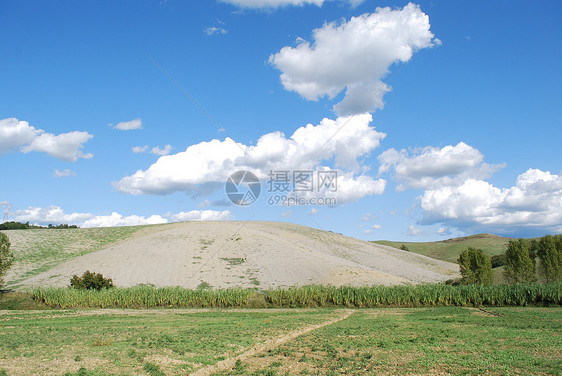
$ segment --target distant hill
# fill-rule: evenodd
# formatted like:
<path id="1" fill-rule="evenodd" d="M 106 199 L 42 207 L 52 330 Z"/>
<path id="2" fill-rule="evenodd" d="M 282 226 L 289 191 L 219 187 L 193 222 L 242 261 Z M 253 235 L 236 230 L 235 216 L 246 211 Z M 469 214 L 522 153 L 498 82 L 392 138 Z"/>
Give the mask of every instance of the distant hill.
<path id="1" fill-rule="evenodd" d="M 504 253 L 509 240 L 513 240 L 513 238 L 503 237 L 486 233 L 469 236 L 449 239 L 441 241 L 425 242 L 406 242 L 380 240 L 372 242 L 377 244 L 390 246 L 396 248 L 401 248 L 403 244 L 410 251 L 440 260 L 456 263 L 461 252 L 469 247 L 482 249 L 489 257 Z"/>

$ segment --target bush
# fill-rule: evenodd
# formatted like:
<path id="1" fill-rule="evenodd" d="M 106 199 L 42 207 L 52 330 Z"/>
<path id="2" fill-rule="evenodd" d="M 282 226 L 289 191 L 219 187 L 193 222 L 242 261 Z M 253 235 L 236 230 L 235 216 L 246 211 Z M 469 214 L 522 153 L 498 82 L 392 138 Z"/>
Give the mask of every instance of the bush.
<path id="1" fill-rule="evenodd" d="M 519 239 L 515 241 L 510 240 L 506 252 L 505 276 L 508 281 L 512 283 L 532 282 L 535 281 L 535 263 L 531 253 L 531 245 L 529 241 L 525 239 Z"/>
<path id="2" fill-rule="evenodd" d="M 81 277 L 74 275 L 71 279 L 70 283 L 71 287 L 76 289 L 89 290 L 98 290 L 106 289 L 110 288 L 114 286 L 111 278 L 104 278 L 102 274 L 88 271 L 86 271 Z"/>
<path id="3" fill-rule="evenodd" d="M 461 283 L 466 284 L 474 284 L 487 285 L 491 284 L 493 280 L 492 265 L 489 257 L 480 249 L 469 247 L 468 249 L 462 252 L 458 259 L 458 262 L 460 267 L 461 279 Z"/>
<path id="4" fill-rule="evenodd" d="M 505 253 L 504 254 L 496 255 L 492 256 L 491 259 L 492 268 L 496 268 L 498 267 L 505 266 L 506 262 L 506 258 Z"/>
<path id="5" fill-rule="evenodd" d="M 7 271 L 13 262 L 13 254 L 10 250 L 10 243 L 8 237 L 4 234 L 0 232 L 0 288 L 4 283 L 4 277 Z"/>

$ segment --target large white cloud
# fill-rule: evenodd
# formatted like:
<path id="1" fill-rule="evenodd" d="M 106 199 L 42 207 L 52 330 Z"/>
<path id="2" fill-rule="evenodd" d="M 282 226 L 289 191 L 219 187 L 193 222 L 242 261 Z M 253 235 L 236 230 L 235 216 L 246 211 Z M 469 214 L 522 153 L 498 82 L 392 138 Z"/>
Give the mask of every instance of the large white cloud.
<path id="1" fill-rule="evenodd" d="M 19 149 L 22 152 L 27 153 L 32 151 L 43 152 L 56 158 L 66 161 L 75 161 L 80 158 L 91 159 L 93 154 L 82 152 L 83 145 L 94 136 L 88 133 L 76 131 L 55 135 L 30 126 L 28 122 L 19 120 L 15 118 L 0 119 L 0 154 Z"/>
<path id="2" fill-rule="evenodd" d="M 56 224 L 74 224 L 84 228 L 97 227 L 106 227 L 129 226 L 156 224 L 172 222 L 191 221 L 222 220 L 229 220 L 235 217 L 227 210 L 223 211 L 205 210 L 196 210 L 163 216 L 158 215 L 154 215 L 147 217 L 135 215 L 124 216 L 114 211 L 111 215 L 96 215 L 89 213 L 65 213 L 59 206 L 49 206 L 44 208 L 38 207 L 30 207 L 23 210 L 19 210 L 15 212 L 15 220 L 21 222 L 28 222 L 39 225 Z"/>
<path id="3" fill-rule="evenodd" d="M 380 194 L 384 189 L 385 180 L 381 179 L 376 180 L 364 174 L 366 168 L 361 166 L 361 159 L 379 146 L 385 135 L 369 125 L 373 118 L 369 113 L 353 117 L 341 117 L 335 120 L 325 119 L 318 125 L 309 124 L 298 129 L 288 138 L 281 132 L 268 133 L 260 137 L 255 145 L 250 146 L 235 142 L 228 137 L 224 141 L 214 140 L 189 146 L 186 151 L 161 157 L 146 170 L 139 170 L 132 175 L 124 177 L 113 185 L 121 192 L 132 194 L 166 194 L 178 191 L 200 193 L 221 187 L 232 173 L 239 170 L 251 170 L 261 179 L 266 179 L 270 171 L 281 171 L 310 170 L 327 169 L 322 163 L 333 163 L 339 169 L 338 180 L 338 203 L 353 201 L 370 194 Z"/>
<path id="4" fill-rule="evenodd" d="M 375 13 L 352 17 L 349 21 L 338 24 L 334 22 L 328 23 L 313 31 L 314 43 L 299 38 L 297 47 L 286 46 L 270 57 L 269 62 L 282 71 L 281 81 L 286 90 L 295 91 L 308 100 L 317 100 L 325 95 L 332 99 L 346 88 L 345 98 L 333 108 L 339 115 L 347 115 L 357 112 L 370 112 L 383 107 L 383 94 L 391 89 L 381 81 L 388 74 L 390 66 L 395 63 L 409 61 L 415 52 L 421 49 L 431 47 L 439 42 L 430 31 L 429 17 L 421 11 L 418 5 L 410 3 L 402 9 L 378 8 Z"/>
<path id="5" fill-rule="evenodd" d="M 460 185 L 429 189 L 421 196 L 421 207 L 424 211 L 424 223 L 447 223 L 459 227 L 476 231 L 494 231 L 507 234 L 525 233 L 531 231 L 538 233 L 553 232 L 557 233 L 562 232 L 562 175 L 556 175 L 536 169 L 530 169 L 518 177 L 515 186 L 508 188 L 498 188 L 488 182 L 481 180 L 469 179 Z"/>
<path id="6" fill-rule="evenodd" d="M 454 146 L 449 145 L 442 148 L 430 147 L 415 149 L 411 151 L 390 149 L 377 156 L 380 163 L 379 174 L 394 170 L 394 179 L 401 183 L 396 190 L 402 190 L 406 188 L 430 188 L 461 184 L 468 179 L 486 179 L 494 172 L 503 167 L 503 164 L 492 165 L 485 163 L 483 154 L 475 148 L 461 142 Z"/>
<path id="7" fill-rule="evenodd" d="M 315 5 L 320 7 L 327 1 L 332 1 L 330 0 L 220 0 L 220 1 L 234 5 L 240 8 L 267 9 L 274 9 L 289 6 L 294 6 Z M 353 6 L 356 6 L 362 3 L 365 0 L 339 0 L 342 2 L 346 2 Z"/>

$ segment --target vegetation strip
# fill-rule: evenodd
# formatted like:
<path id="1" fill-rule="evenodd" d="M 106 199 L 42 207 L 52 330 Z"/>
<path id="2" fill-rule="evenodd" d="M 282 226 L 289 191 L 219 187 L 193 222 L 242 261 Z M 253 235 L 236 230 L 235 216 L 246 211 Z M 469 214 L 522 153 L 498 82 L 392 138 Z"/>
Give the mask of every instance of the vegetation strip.
<path id="1" fill-rule="evenodd" d="M 338 317 L 319 324 L 313 325 L 306 328 L 297 330 L 276 338 L 268 340 L 264 343 L 255 345 L 250 349 L 237 356 L 220 361 L 214 365 L 211 365 L 198 370 L 190 375 L 194 376 L 208 376 L 218 372 L 232 368 L 236 363 L 236 361 L 243 361 L 260 353 L 264 353 L 282 345 L 300 336 L 304 335 L 313 331 L 336 323 L 345 320 L 355 312 L 352 310 L 345 310 L 343 314 Z"/>
<path id="2" fill-rule="evenodd" d="M 272 289 L 264 291 L 237 288 L 222 290 L 192 290 L 176 287 L 157 288 L 145 286 L 96 290 L 80 290 L 68 288 L 38 288 L 31 293 L 33 301 L 44 307 L 53 308 L 209 308 L 217 307 L 222 308 L 238 307 L 255 308 L 341 307 L 354 308 L 447 306 L 539 306 L 562 305 L 562 282 L 545 284 L 525 284 L 482 286 L 478 285 L 463 285 L 455 286 L 440 284 L 395 286 L 339 287 L 314 285 L 298 287 Z M 3 300 L 8 299 L 10 294 L 0 298 L 0 309 Z"/>

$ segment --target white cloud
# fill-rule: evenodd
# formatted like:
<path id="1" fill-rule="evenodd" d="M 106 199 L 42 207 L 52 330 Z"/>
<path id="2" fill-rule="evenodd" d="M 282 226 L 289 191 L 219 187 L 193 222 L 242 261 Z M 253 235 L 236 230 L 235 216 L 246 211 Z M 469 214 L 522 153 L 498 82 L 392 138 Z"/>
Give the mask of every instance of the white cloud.
<path id="1" fill-rule="evenodd" d="M 89 213 L 64 213 L 60 207 L 56 206 L 50 206 L 45 208 L 37 207 L 30 207 L 23 210 L 19 210 L 15 212 L 15 220 L 21 222 L 29 222 L 33 224 L 43 225 L 52 224 L 74 224 L 84 228 L 95 227 L 106 227 L 129 226 L 156 224 L 172 222 L 191 221 L 224 220 L 229 220 L 235 217 L 227 210 L 223 211 L 205 210 L 196 210 L 169 215 L 169 220 L 162 216 L 158 215 L 154 215 L 147 217 L 135 215 L 124 216 L 114 211 L 111 215 L 96 215 Z"/>
<path id="2" fill-rule="evenodd" d="M 146 152 L 148 149 L 149 148 L 148 145 L 144 145 L 146 146 L 136 146 L 132 147 L 132 152 L 136 154 Z"/>
<path id="3" fill-rule="evenodd" d="M 46 133 L 44 130 L 31 127 L 28 122 L 19 120 L 14 118 L 10 118 L 0 120 L 0 154 L 18 149 L 25 154 L 32 151 L 44 152 L 53 157 L 66 161 L 75 161 L 80 158 L 90 159 L 94 156 L 91 154 L 82 152 L 83 145 L 94 136 L 86 132 L 74 131 L 57 135 L 50 133 Z"/>
<path id="4" fill-rule="evenodd" d="M 287 210 L 287 211 L 281 213 L 280 216 L 285 218 L 292 217 L 292 213 L 291 210 Z"/>
<path id="5" fill-rule="evenodd" d="M 322 162 L 332 162 L 338 170 L 337 183 L 337 196 L 338 204 L 357 200 L 367 195 L 383 193 L 386 183 L 385 179 L 375 179 L 363 173 L 368 169 L 360 166 L 360 160 L 378 146 L 385 135 L 369 125 L 372 120 L 371 114 L 363 114 L 353 117 L 341 117 L 335 120 L 323 119 L 319 125 L 309 124 L 296 130 L 291 137 L 287 138 L 280 132 L 269 133 L 260 137 L 256 144 L 251 146 L 238 143 L 229 138 L 204 142 L 190 146 L 183 152 L 161 157 L 146 170 L 139 170 L 131 176 L 127 176 L 113 184 L 119 191 L 131 194 L 165 194 L 181 191 L 193 193 L 208 193 L 223 186 L 229 175 L 238 170 L 251 170 L 261 179 L 266 179 L 270 170 L 278 171 L 289 170 L 328 170 Z"/>
<path id="6" fill-rule="evenodd" d="M 427 189 L 421 199 L 421 207 L 424 211 L 424 223 L 444 223 L 473 231 L 493 231 L 506 234 L 515 234 L 529 232 L 539 233 L 556 232 L 562 232 L 562 175 L 556 175 L 536 169 L 530 169 L 518 177 L 515 186 L 501 189 L 485 181 L 472 179 L 468 179 L 462 185 Z"/>
<path id="7" fill-rule="evenodd" d="M 155 224 L 167 223 L 168 220 L 158 215 L 153 215 L 147 218 L 136 215 L 124 216 L 114 211 L 111 215 L 101 216 L 96 216 L 84 222 L 81 227 L 89 228 L 94 227 L 108 227 L 129 226 L 133 226 Z"/>
<path id="8" fill-rule="evenodd" d="M 364 234 L 369 235 L 372 233 L 372 229 L 367 229 L 363 231 Z"/>
<path id="9" fill-rule="evenodd" d="M 423 233 L 421 228 L 414 225 L 410 225 L 408 229 L 407 234 L 409 236 L 419 236 Z"/>
<path id="10" fill-rule="evenodd" d="M 207 199 L 204 200 L 204 201 L 198 204 L 199 209 L 200 208 L 204 208 L 210 206 L 211 206 L 211 202 Z"/>
<path id="11" fill-rule="evenodd" d="M 85 221 L 92 218 L 94 215 L 87 213 L 76 213 L 66 214 L 59 206 L 49 206 L 44 208 L 38 207 L 32 207 L 22 210 L 18 210 L 14 213 L 16 221 L 23 222 L 29 222 L 33 224 L 45 225 L 50 224 L 81 224 Z"/>
<path id="12" fill-rule="evenodd" d="M 468 179 L 487 179 L 491 174 L 504 166 L 503 164 L 491 165 L 483 162 L 484 158 L 481 152 L 461 141 L 456 146 L 449 145 L 442 148 L 430 147 L 415 149 L 411 152 L 404 150 L 398 151 L 394 149 L 389 149 L 377 157 L 380 163 L 379 174 L 394 170 L 394 178 L 401 184 L 396 190 L 402 190 L 408 188 L 430 188 L 448 185 L 461 184 Z"/>
<path id="13" fill-rule="evenodd" d="M 208 27 L 203 30 L 204 32 L 205 33 L 210 36 L 213 35 L 218 34 L 223 35 L 227 33 L 227 30 L 223 28 L 212 26 L 214 27 Z"/>
<path id="14" fill-rule="evenodd" d="M 313 216 L 317 214 L 318 212 L 319 211 L 315 208 L 312 208 L 309 212 L 308 214 L 311 216 Z"/>
<path id="15" fill-rule="evenodd" d="M 382 228 L 383 227 L 379 224 L 375 224 L 370 228 L 378 230 Z"/>
<path id="16" fill-rule="evenodd" d="M 58 177 L 77 176 L 77 174 L 73 171 L 69 169 L 65 169 L 61 171 L 62 170 L 55 169 L 53 176 L 58 178 Z"/>
<path id="17" fill-rule="evenodd" d="M 170 154 L 173 148 L 171 145 L 167 144 L 162 149 L 158 146 L 154 147 L 151 149 L 151 153 L 157 155 L 162 156 Z"/>
<path id="18" fill-rule="evenodd" d="M 450 235 L 451 233 L 449 229 L 449 228 L 441 226 L 437 231 L 437 234 L 442 235 Z"/>
<path id="19" fill-rule="evenodd" d="M 173 147 L 168 144 L 161 148 L 157 146 L 150 148 L 150 153 L 154 154 L 155 155 L 161 156 L 170 154 Z M 135 146 L 131 148 L 132 152 L 136 154 L 143 153 L 149 150 L 149 145 L 144 145 L 146 146 Z"/>
<path id="20" fill-rule="evenodd" d="M 345 98 L 333 108 L 339 115 L 348 115 L 357 112 L 371 112 L 384 106 L 383 95 L 391 89 L 381 81 L 389 72 L 389 67 L 395 63 L 409 61 L 416 51 L 440 43 L 430 31 L 429 17 L 416 5 L 411 3 L 401 9 L 377 8 L 375 13 L 361 15 L 341 24 L 328 23 L 313 31 L 314 43 L 299 38 L 297 47 L 286 46 L 269 58 L 269 62 L 281 71 L 281 81 L 285 89 L 296 92 L 306 99 L 315 100 L 325 96 L 332 99 L 346 88 Z"/>
<path id="21" fill-rule="evenodd" d="M 230 220 L 235 218 L 228 210 L 221 211 L 207 210 L 194 210 L 187 212 L 181 212 L 177 214 L 171 215 L 171 222 L 194 221 L 213 221 Z"/>
<path id="22" fill-rule="evenodd" d="M 113 127 L 114 129 L 123 130 L 131 130 L 142 129 L 142 121 L 139 117 L 135 119 L 127 122 L 121 122 L 117 124 Z"/>
<path id="23" fill-rule="evenodd" d="M 315 5 L 319 7 L 323 5 L 325 1 L 332 1 L 330 0 L 220 0 L 223 2 L 231 4 L 236 6 L 240 8 L 263 9 L 274 9 L 289 6 L 294 6 Z M 347 3 L 354 7 L 362 3 L 365 0 L 340 0 L 340 2 Z"/>

